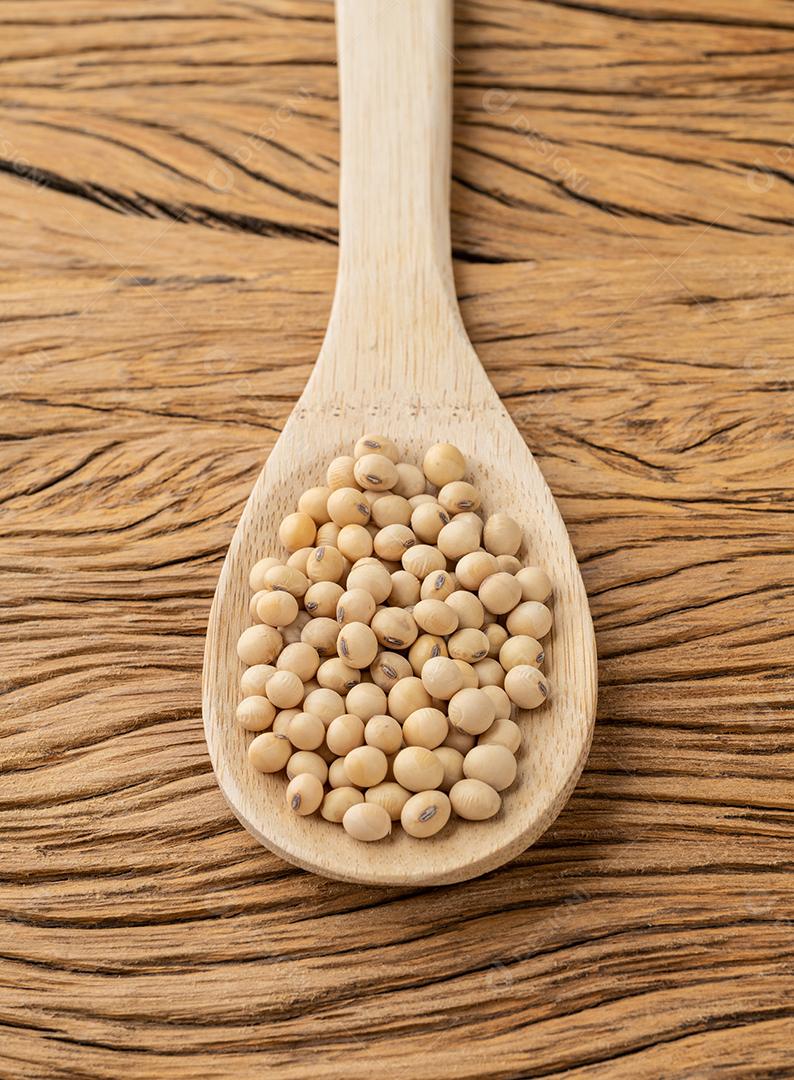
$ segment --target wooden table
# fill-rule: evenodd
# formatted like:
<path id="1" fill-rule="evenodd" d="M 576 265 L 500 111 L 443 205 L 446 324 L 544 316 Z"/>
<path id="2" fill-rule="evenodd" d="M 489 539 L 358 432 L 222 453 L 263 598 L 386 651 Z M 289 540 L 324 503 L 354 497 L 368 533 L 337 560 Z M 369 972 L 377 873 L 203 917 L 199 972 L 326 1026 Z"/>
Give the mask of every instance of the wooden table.
<path id="1" fill-rule="evenodd" d="M 332 6 L 324 0 L 118 0 L 3 0 L 1 90 L 3 592 L 1 1076 L 14 1077 L 510 1078 L 546 1076 L 632 1078 L 793 1075 L 792 712 L 794 210 L 793 5 L 785 0 L 467 0 L 457 4 L 453 231 L 463 317 L 491 378 L 543 467 L 571 531 L 593 605 L 601 657 L 599 721 L 589 764 L 567 809 L 542 841 L 505 869 L 453 888 L 389 892 L 323 881 L 280 863 L 237 826 L 217 790 L 203 744 L 198 694 L 203 638 L 214 582 L 246 494 L 308 376 L 329 310 L 335 274 L 338 135 Z"/>

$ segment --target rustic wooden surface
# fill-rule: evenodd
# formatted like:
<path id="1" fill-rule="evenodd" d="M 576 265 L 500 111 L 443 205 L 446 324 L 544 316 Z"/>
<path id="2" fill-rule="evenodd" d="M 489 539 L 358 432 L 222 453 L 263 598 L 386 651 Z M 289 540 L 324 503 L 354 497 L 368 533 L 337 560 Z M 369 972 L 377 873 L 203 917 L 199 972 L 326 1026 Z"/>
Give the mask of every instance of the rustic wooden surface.
<path id="1" fill-rule="evenodd" d="M 4 0 L 0 7 L 0 128 L 3 662 L 0 804 L 0 1074 L 4 1077 L 137 1077 L 431 1078 L 792 1076 L 794 962 L 792 864 L 792 533 L 794 114 L 791 98 L 794 5 L 783 0 L 461 0 L 456 9 L 453 228 L 457 283 L 467 327 L 498 391 L 541 463 L 567 521 L 592 601 L 600 652 L 600 714 L 589 764 L 569 806 L 543 840 L 508 867 L 472 882 L 431 891 L 367 889 L 313 878 L 266 853 L 233 820 L 213 780 L 200 726 L 199 677 L 207 613 L 218 570 L 245 497 L 311 369 L 328 313 L 335 272 L 338 139 L 332 8 L 325 0 L 117 0 Z"/>

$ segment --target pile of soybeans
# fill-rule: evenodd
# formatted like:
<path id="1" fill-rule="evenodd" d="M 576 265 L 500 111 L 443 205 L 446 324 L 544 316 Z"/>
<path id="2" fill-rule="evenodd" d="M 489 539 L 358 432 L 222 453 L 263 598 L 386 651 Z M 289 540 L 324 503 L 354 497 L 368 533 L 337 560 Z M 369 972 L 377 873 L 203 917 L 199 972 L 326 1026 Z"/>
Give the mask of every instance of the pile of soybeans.
<path id="1" fill-rule="evenodd" d="M 237 721 L 255 735 L 247 750 L 252 767 L 266 774 L 286 770 L 286 803 L 297 816 L 318 813 L 361 841 L 387 838 L 395 821 L 412 837 L 430 837 L 444 828 L 452 817 L 483 821 L 499 812 L 503 792 L 515 782 L 521 731 L 512 713 L 542 705 L 549 696 L 541 640 L 551 630 L 551 582 L 542 568 L 520 563 L 521 529 L 506 513 L 480 517 L 481 494 L 466 478 L 466 460 L 455 446 L 440 443 L 428 449 L 421 467 L 401 461 L 396 445 L 381 435 L 366 435 L 356 444 L 353 455 L 335 458 L 328 466 L 325 485 L 306 490 L 278 530 L 287 558 L 263 557 L 250 570 L 252 624 L 242 634 L 236 648 L 244 665 Z"/>

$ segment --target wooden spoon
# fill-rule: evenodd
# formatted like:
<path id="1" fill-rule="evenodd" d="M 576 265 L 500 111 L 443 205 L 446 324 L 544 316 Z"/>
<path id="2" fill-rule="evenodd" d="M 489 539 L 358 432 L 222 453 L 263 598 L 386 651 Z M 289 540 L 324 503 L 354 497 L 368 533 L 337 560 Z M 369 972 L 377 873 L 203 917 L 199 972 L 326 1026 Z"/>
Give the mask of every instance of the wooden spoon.
<path id="1" fill-rule="evenodd" d="M 203 715 L 210 756 L 220 788 L 240 822 L 268 849 L 302 867 L 332 878 L 372 884 L 413 886 L 448 883 L 478 875 L 507 861 L 536 840 L 559 813 L 581 773 L 592 737 L 597 687 L 595 644 L 586 594 L 563 520 L 539 469 L 491 385 L 467 337 L 457 305 L 450 254 L 449 203 L 452 29 L 452 0 L 336 0 L 340 70 L 342 163 L 340 201 L 341 242 L 337 285 L 327 333 L 314 371 L 251 493 L 225 560 L 210 615 L 204 666 Z M 453 442 L 467 455 L 472 481 L 483 491 L 485 511 L 506 510 L 523 526 L 527 542 L 520 555 L 546 569 L 554 582 L 554 626 L 545 651 L 552 698 L 542 708 L 519 717 L 523 732 L 517 781 L 505 795 L 498 817 L 481 823 L 454 820 L 432 839 L 413 840 L 396 827 L 389 840 L 361 844 L 321 817 L 299 818 L 286 805 L 284 775 L 262 776 L 249 764 L 245 750 L 252 736 L 234 722 L 242 668 L 234 647 L 248 622 L 248 570 L 259 557 L 280 552 L 277 526 L 305 488 L 321 483 L 329 460 L 351 452 L 356 439 L 370 430 L 394 438 L 407 459 L 420 463 L 425 449 L 436 441 Z"/>

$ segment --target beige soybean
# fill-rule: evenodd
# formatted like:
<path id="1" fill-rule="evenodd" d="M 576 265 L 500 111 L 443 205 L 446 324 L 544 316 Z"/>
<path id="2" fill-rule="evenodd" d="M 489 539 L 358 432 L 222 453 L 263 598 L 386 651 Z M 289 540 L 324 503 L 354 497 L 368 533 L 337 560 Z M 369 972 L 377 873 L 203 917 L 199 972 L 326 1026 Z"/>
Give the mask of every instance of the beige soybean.
<path id="1" fill-rule="evenodd" d="M 512 714 L 512 704 L 503 686 L 490 685 L 486 685 L 481 688 L 488 696 L 494 705 L 495 715 L 496 719 L 505 718 L 510 718 Z"/>
<path id="2" fill-rule="evenodd" d="M 486 551 L 478 550 L 464 555 L 457 563 L 455 573 L 460 585 L 466 590 L 477 590 L 484 580 L 498 571 L 498 566 L 495 556 Z"/>
<path id="3" fill-rule="evenodd" d="M 442 570 L 428 575 L 421 584 L 420 595 L 422 601 L 426 599 L 444 601 L 458 589 L 458 583 L 454 573 Z"/>
<path id="4" fill-rule="evenodd" d="M 338 582 L 343 575 L 344 569 L 344 557 L 336 547 L 330 546 L 320 546 L 315 549 L 307 561 L 307 567 L 306 574 L 311 582 Z"/>
<path id="5" fill-rule="evenodd" d="M 304 681 L 292 671 L 286 670 L 278 670 L 268 681 L 266 688 L 266 695 L 277 709 L 284 709 L 296 707 L 302 700 L 304 696 Z"/>
<path id="6" fill-rule="evenodd" d="M 464 476 L 466 468 L 465 458 L 457 447 L 448 443 L 439 443 L 430 447 L 425 454 L 423 461 L 422 468 L 425 475 L 430 482 L 438 487 L 460 480 Z"/>
<path id="7" fill-rule="evenodd" d="M 390 462 L 396 464 L 400 457 L 397 446 L 391 439 L 379 434 L 368 433 L 361 437 L 354 446 L 354 458 L 358 460 L 368 454 L 377 454 L 385 456 Z"/>
<path id="8" fill-rule="evenodd" d="M 327 688 L 319 688 L 307 693 L 302 704 L 304 710 L 320 717 L 326 726 L 335 718 L 344 714 L 348 711 L 345 707 L 345 701 L 339 693 Z"/>
<path id="9" fill-rule="evenodd" d="M 320 659 L 316 650 L 311 646 L 302 642 L 288 644 L 278 657 L 276 665 L 277 669 L 293 672 L 304 683 L 315 677 L 320 665 Z"/>
<path id="10" fill-rule="evenodd" d="M 301 548 L 289 555 L 286 561 L 287 566 L 298 570 L 305 575 L 309 556 L 314 552 L 314 546 Z"/>
<path id="11" fill-rule="evenodd" d="M 492 817 L 499 811 L 501 804 L 501 798 L 498 792 L 487 784 L 477 779 L 464 778 L 456 783 L 449 792 L 450 801 L 453 809 L 458 816 L 467 820 L 481 821 Z"/>
<path id="12" fill-rule="evenodd" d="M 299 610 L 298 603 L 294 596 L 287 592 L 280 591 L 266 591 L 261 594 L 257 604 L 257 615 L 261 623 L 273 627 L 282 627 L 291 624 L 297 616 Z"/>
<path id="13" fill-rule="evenodd" d="M 420 542 L 434 545 L 442 528 L 449 523 L 450 518 L 447 513 L 432 497 L 428 497 L 428 501 L 421 503 L 412 509 L 410 520 L 410 527 Z"/>
<path id="14" fill-rule="evenodd" d="M 538 567 L 530 566 L 520 569 L 515 575 L 521 587 L 523 601 L 533 601 L 544 603 L 549 599 L 552 591 L 552 583 L 545 571 Z"/>
<path id="15" fill-rule="evenodd" d="M 279 711 L 276 716 L 272 726 L 272 730 L 274 734 L 287 736 L 290 720 L 302 710 L 294 708 Z"/>
<path id="16" fill-rule="evenodd" d="M 347 810 L 351 807 L 364 802 L 364 796 L 362 792 L 351 786 L 339 786 L 325 794 L 321 808 L 321 815 L 325 820 L 335 823 L 341 823 Z"/>
<path id="17" fill-rule="evenodd" d="M 437 656 L 426 661 L 421 670 L 421 680 L 424 687 L 432 697 L 443 701 L 447 701 L 463 688 L 463 674 L 453 659 L 443 656 Z"/>
<path id="18" fill-rule="evenodd" d="M 506 674 L 504 688 L 512 702 L 520 708 L 527 709 L 536 708 L 545 702 L 548 696 L 548 684 L 545 675 L 537 668 L 527 665 L 520 665 L 513 668 Z"/>
<path id="19" fill-rule="evenodd" d="M 415 576 L 407 571 L 401 569 L 391 573 L 392 587 L 388 600 L 389 605 L 406 608 L 414 606 L 420 599 L 421 582 Z"/>
<path id="20" fill-rule="evenodd" d="M 304 772 L 308 772 L 318 777 L 322 783 L 326 783 L 328 772 L 328 765 L 318 753 L 313 751 L 299 750 L 292 754 L 286 764 L 286 772 L 289 779 Z"/>
<path id="21" fill-rule="evenodd" d="M 478 745 L 482 746 L 493 745 L 500 745 L 505 747 L 513 754 L 517 753 L 521 745 L 521 729 L 515 722 L 507 718 L 497 717 L 491 727 L 478 738 Z"/>
<path id="22" fill-rule="evenodd" d="M 361 672 L 357 669 L 351 667 L 338 657 L 331 657 L 320 665 L 316 673 L 317 681 L 321 687 L 330 689 L 341 695 L 345 695 L 361 681 Z"/>
<path id="23" fill-rule="evenodd" d="M 385 838 L 391 831 L 391 817 L 385 808 L 376 803 L 361 802 L 349 807 L 342 819 L 342 824 L 346 832 L 354 839 L 365 842 L 374 842 Z"/>
<path id="24" fill-rule="evenodd" d="M 332 491 L 328 499 L 328 512 L 332 522 L 341 528 L 350 524 L 366 525 L 370 518 L 370 509 L 361 492 L 358 488 L 348 487 L 341 487 Z"/>
<path id="25" fill-rule="evenodd" d="M 366 744 L 377 748 L 385 754 L 394 754 L 401 748 L 403 740 L 403 731 L 400 724 L 392 717 L 384 714 L 375 714 L 367 720 L 364 731 L 364 736 Z"/>
<path id="26" fill-rule="evenodd" d="M 526 635 L 539 639 L 547 635 L 552 627 L 553 618 L 551 611 L 542 603 L 535 601 L 527 601 L 521 603 L 511 611 L 506 620 L 507 628 L 510 634 L 515 636 Z"/>
<path id="27" fill-rule="evenodd" d="M 446 556 L 439 548 L 426 544 L 416 544 L 404 552 L 402 556 L 402 567 L 422 581 L 431 573 L 446 569 Z"/>
<path id="28" fill-rule="evenodd" d="M 363 557 L 371 556 L 373 549 L 373 540 L 366 527 L 356 524 L 350 524 L 341 528 L 336 540 L 336 546 L 343 556 L 353 563 Z"/>
<path id="29" fill-rule="evenodd" d="M 464 759 L 463 770 L 466 778 L 480 780 L 499 792 L 510 786 L 515 780 L 517 769 L 516 759 L 508 748 L 500 744 L 479 744 L 470 750 Z"/>
<path id="30" fill-rule="evenodd" d="M 337 648 L 340 658 L 351 667 L 362 669 L 370 666 L 378 652 L 378 639 L 372 629 L 364 623 L 355 622 L 344 625 L 338 634 Z"/>
<path id="31" fill-rule="evenodd" d="M 448 715 L 449 723 L 457 729 L 471 735 L 477 735 L 487 730 L 491 725 L 495 717 L 495 708 L 488 695 L 482 689 L 464 688 L 456 693 L 450 700 L 448 708 Z"/>
<path id="32" fill-rule="evenodd" d="M 444 639 L 440 636 L 424 633 L 419 636 L 409 649 L 408 658 L 414 675 L 421 677 L 424 667 L 429 660 L 440 657 L 447 657 L 447 648 Z"/>
<path id="33" fill-rule="evenodd" d="M 410 791 L 415 792 L 437 789 L 443 780 L 444 770 L 440 760 L 432 750 L 419 746 L 410 746 L 399 751 L 394 760 L 392 768 L 397 782 Z"/>
<path id="34" fill-rule="evenodd" d="M 453 659 L 460 672 L 463 680 L 463 688 L 478 688 L 479 682 L 476 672 L 471 664 L 458 658 Z"/>
<path id="35" fill-rule="evenodd" d="M 500 555 L 496 557 L 498 571 L 510 573 L 515 576 L 521 569 L 522 565 L 519 559 L 514 556 L 506 555 Z"/>
<path id="36" fill-rule="evenodd" d="M 514 637 L 509 637 L 502 646 L 499 653 L 499 661 L 504 670 L 508 671 L 517 666 L 525 664 L 535 667 L 540 667 L 544 661 L 545 655 L 544 649 L 540 642 L 536 639 L 527 635 L 518 635 Z"/>
<path id="37" fill-rule="evenodd" d="M 328 726 L 325 735 L 327 746 L 337 755 L 343 757 L 356 748 L 364 744 L 364 723 L 359 717 L 352 714 L 344 714 L 333 719 Z"/>
<path id="38" fill-rule="evenodd" d="M 459 560 L 478 549 L 479 545 L 479 533 L 468 521 L 451 521 L 441 529 L 436 542 L 438 547 L 445 557 L 451 560 Z"/>
<path id="39" fill-rule="evenodd" d="M 411 530 L 406 526 L 398 524 L 393 524 L 379 530 L 374 539 L 374 549 L 377 556 L 384 560 L 399 561 L 406 550 L 413 546 L 416 542 L 416 538 Z"/>
<path id="40" fill-rule="evenodd" d="M 424 473 L 415 465 L 400 461 L 396 466 L 398 477 L 393 489 L 396 494 L 406 499 L 424 493 L 426 488 L 426 479 Z"/>
<path id="41" fill-rule="evenodd" d="M 335 546 L 337 542 L 341 530 L 339 526 L 333 522 L 328 522 L 318 528 L 315 544 L 318 546 Z"/>
<path id="42" fill-rule="evenodd" d="M 450 520 L 462 523 L 468 523 L 471 528 L 477 532 L 477 536 L 481 538 L 483 529 L 483 521 L 480 515 L 472 511 L 464 511 L 462 512 L 454 513 Z"/>
<path id="43" fill-rule="evenodd" d="M 257 592 L 265 588 L 265 576 L 268 570 L 274 567 L 282 565 L 281 560 L 273 557 L 267 557 L 257 561 L 251 569 L 249 575 L 249 584 L 252 591 Z"/>
<path id="44" fill-rule="evenodd" d="M 441 790 L 419 792 L 411 797 L 402 808 L 400 819 L 404 831 L 412 837 L 423 838 L 436 834 L 446 825 L 451 813 L 451 804 L 448 796 Z"/>
<path id="45" fill-rule="evenodd" d="M 376 491 L 384 491 L 393 488 L 398 478 L 396 466 L 389 458 L 381 454 L 369 453 L 358 458 L 354 468 L 354 474 L 357 482 L 361 487 Z"/>
<path id="46" fill-rule="evenodd" d="M 307 575 L 293 567 L 281 566 L 273 566 L 264 575 L 265 588 L 269 590 L 284 591 L 299 599 L 305 595 L 310 583 Z"/>
<path id="47" fill-rule="evenodd" d="M 288 551 L 293 552 L 300 548 L 313 545 L 316 535 L 316 524 L 309 514 L 298 511 L 288 515 L 283 519 L 279 527 L 279 538 L 281 542 Z"/>
<path id="48" fill-rule="evenodd" d="M 344 770 L 344 761 L 342 757 L 334 759 L 329 765 L 328 774 L 328 783 L 331 788 L 337 788 L 350 786 L 350 782 Z"/>
<path id="49" fill-rule="evenodd" d="M 241 690 L 243 697 L 254 696 L 264 696 L 267 680 L 276 672 L 277 668 L 270 664 L 257 664 L 246 669 L 240 679 Z"/>
<path id="50" fill-rule="evenodd" d="M 437 496 L 440 504 L 449 514 L 456 514 L 464 512 L 471 512 L 477 510 L 480 505 L 481 499 L 478 490 L 471 484 L 465 481 L 460 480 L 451 482 L 442 486 Z"/>
<path id="51" fill-rule="evenodd" d="M 387 495 L 387 492 L 383 491 L 377 491 L 366 489 L 362 491 L 362 495 L 370 510 L 370 520 L 366 527 L 368 530 L 373 526 L 372 513 L 375 504 Z"/>
<path id="52" fill-rule="evenodd" d="M 249 602 L 249 615 L 252 622 L 257 623 L 262 621 L 259 617 L 256 609 L 260 598 L 268 594 L 268 590 L 261 590 L 253 594 Z"/>
<path id="53" fill-rule="evenodd" d="M 408 501 L 413 511 L 417 506 L 427 503 L 437 503 L 435 496 L 428 493 L 423 493 L 409 498 Z"/>
<path id="54" fill-rule="evenodd" d="M 460 629 L 480 629 L 483 625 L 485 615 L 483 606 L 478 597 L 474 594 L 463 589 L 458 589 L 450 594 L 446 599 L 447 604 L 456 614 L 458 618 L 458 625 Z"/>
<path id="55" fill-rule="evenodd" d="M 303 610 L 299 610 L 295 620 L 287 626 L 279 628 L 279 632 L 282 636 L 283 646 L 301 642 L 303 629 L 311 620 L 311 615 L 307 612 Z"/>
<path id="56" fill-rule="evenodd" d="M 522 542 L 522 531 L 520 525 L 506 513 L 500 512 L 490 515 L 486 520 L 483 531 L 483 547 L 495 556 L 502 555 L 515 556 Z"/>
<path id="57" fill-rule="evenodd" d="M 347 577 L 346 587 L 348 591 L 360 588 L 370 593 L 376 604 L 384 603 L 391 592 L 392 582 L 390 573 L 383 565 L 367 562 L 354 565 Z"/>
<path id="58" fill-rule="evenodd" d="M 327 509 L 327 503 L 331 490 L 329 486 L 316 486 L 305 490 L 298 500 L 298 510 L 311 517 L 317 526 L 327 523 L 330 519 Z"/>
<path id="59" fill-rule="evenodd" d="M 374 715 L 387 713 L 387 696 L 385 691 L 373 683 L 367 683 L 363 682 L 350 690 L 345 700 L 346 711 L 356 715 L 366 722 Z"/>
<path id="60" fill-rule="evenodd" d="M 447 736 L 449 728 L 447 718 L 441 710 L 431 707 L 427 707 L 415 711 L 408 716 L 402 726 L 402 736 L 407 746 L 420 746 L 431 750 L 441 745 Z M 389 753 L 399 749 L 399 744 Z"/>
<path id="61" fill-rule="evenodd" d="M 337 640 L 341 629 L 335 619 L 327 618 L 312 618 L 303 628 L 301 632 L 301 641 L 314 647 L 321 658 L 326 658 L 337 653 Z"/>
<path id="62" fill-rule="evenodd" d="M 292 747 L 286 735 L 277 734 L 271 731 L 266 731 L 253 739 L 248 748 L 248 759 L 255 769 L 264 773 L 274 773 L 284 769 L 292 753 Z"/>
<path id="63" fill-rule="evenodd" d="M 456 631 L 448 640 L 448 648 L 451 657 L 472 663 L 484 658 L 488 652 L 488 641 L 485 635 L 481 630 L 470 628 Z"/>
<path id="64" fill-rule="evenodd" d="M 245 629 L 239 638 L 236 647 L 239 658 L 248 665 L 270 664 L 280 653 L 283 643 L 282 637 L 275 628 L 262 624 L 257 624 Z"/>
<path id="65" fill-rule="evenodd" d="M 417 625 L 411 613 L 403 609 L 397 608 L 383 608 L 375 613 L 371 622 L 371 628 L 381 645 L 395 649 L 404 649 L 409 647 L 416 639 L 418 635 Z"/>
<path id="66" fill-rule="evenodd" d="M 464 754 L 450 745 L 443 744 L 435 748 L 434 752 L 441 762 L 444 772 L 443 778 L 439 788 L 443 791 L 448 792 L 454 784 L 463 778 L 463 768 Z"/>
<path id="67" fill-rule="evenodd" d="M 351 456 L 341 456 L 332 460 L 326 471 L 326 483 L 331 491 L 346 487 L 350 488 L 355 486 L 355 478 L 354 473 L 355 459 Z"/>
<path id="68" fill-rule="evenodd" d="M 282 637 L 282 644 L 285 646 L 300 642 L 303 628 L 310 620 L 309 614 L 304 611 L 299 611 L 298 615 L 294 621 L 286 627 L 282 627 L 279 631 Z"/>
<path id="69" fill-rule="evenodd" d="M 521 598 L 521 588 L 516 578 L 504 572 L 498 572 L 484 579 L 479 588 L 478 595 L 485 609 L 495 615 L 505 614 L 515 608 Z"/>
<path id="70" fill-rule="evenodd" d="M 487 657 L 473 664 L 478 680 L 478 684 L 481 689 L 487 686 L 496 686 L 501 688 L 504 684 L 505 672 L 500 663 L 495 659 Z"/>
<path id="71" fill-rule="evenodd" d="M 370 673 L 374 683 L 387 694 L 397 682 L 412 675 L 412 667 L 409 661 L 401 654 L 389 651 L 381 651 L 370 669 Z"/>
<path id="72" fill-rule="evenodd" d="M 399 820 L 403 806 L 411 796 L 410 792 L 394 781 L 385 781 L 367 789 L 364 800 L 382 806 L 388 813 L 392 821 Z"/>
<path id="73" fill-rule="evenodd" d="M 506 629 L 497 623 L 493 623 L 483 628 L 489 643 L 488 655 L 493 658 L 498 658 L 500 653 L 501 648 L 507 640 L 509 636 Z"/>
<path id="74" fill-rule="evenodd" d="M 451 726 L 449 732 L 442 746 L 451 748 L 456 750 L 460 753 L 462 758 L 476 743 L 478 739 L 473 735 L 458 730 Z"/>
<path id="75" fill-rule="evenodd" d="M 372 507 L 372 520 L 379 530 L 392 525 L 399 525 L 403 527 L 409 526 L 412 513 L 412 509 L 406 498 L 398 494 L 383 494 L 374 503 Z"/>
<path id="76" fill-rule="evenodd" d="M 237 722 L 246 730 L 257 732 L 265 731 L 271 727 L 276 715 L 276 710 L 270 700 L 260 695 L 252 695 L 243 699 L 239 704 L 236 711 Z"/>
<path id="77" fill-rule="evenodd" d="M 307 712 L 299 712 L 290 720 L 287 732 L 289 740 L 297 750 L 315 750 L 322 746 L 325 736 L 325 725 L 319 717 Z"/>
<path id="78" fill-rule="evenodd" d="M 371 593 L 363 588 L 350 588 L 341 594 L 337 602 L 335 613 L 336 620 L 342 628 L 351 623 L 362 623 L 368 626 L 376 610 L 376 603 Z"/>
<path id="79" fill-rule="evenodd" d="M 418 677 L 411 676 L 400 679 L 391 689 L 388 694 L 388 713 L 402 723 L 410 714 L 418 709 L 431 706 L 432 702 L 431 697 Z"/>
<path id="80" fill-rule="evenodd" d="M 314 813 L 319 809 L 324 797 L 324 788 L 322 782 L 315 776 L 309 773 L 296 775 L 288 784 L 286 790 L 286 802 L 290 809 L 301 816 L 306 816 Z"/>
<path id="81" fill-rule="evenodd" d="M 417 625 L 428 633 L 441 636 L 445 636 L 454 632 L 458 625 L 458 617 L 454 610 L 441 600 L 435 599 L 424 599 L 414 606 L 412 616 Z"/>
<path id="82" fill-rule="evenodd" d="M 388 765 L 385 753 L 377 747 L 369 745 L 363 745 L 352 750 L 345 756 L 344 763 L 345 771 L 352 785 L 362 788 L 367 788 L 375 785 L 383 781 L 386 775 Z"/>
<path id="83" fill-rule="evenodd" d="M 334 618 L 336 614 L 336 608 L 338 601 L 344 590 L 338 583 L 324 580 L 312 583 L 304 596 L 304 608 L 313 617 L 323 617 Z"/>

